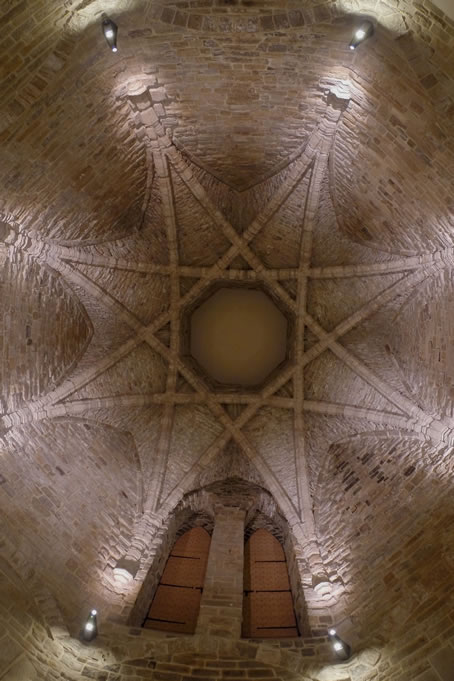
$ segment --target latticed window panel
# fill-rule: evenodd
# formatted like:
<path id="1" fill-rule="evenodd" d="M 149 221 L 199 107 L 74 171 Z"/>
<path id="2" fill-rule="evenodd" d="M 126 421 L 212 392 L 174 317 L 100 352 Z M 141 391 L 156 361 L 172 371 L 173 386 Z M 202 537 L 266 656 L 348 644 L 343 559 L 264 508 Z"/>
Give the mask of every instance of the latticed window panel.
<path id="1" fill-rule="evenodd" d="M 286 560 L 279 562 L 257 562 L 253 564 L 253 567 L 245 578 L 244 587 L 245 591 L 278 591 L 289 590 L 290 588 Z"/>
<path id="2" fill-rule="evenodd" d="M 211 540 L 210 536 L 206 530 L 201 527 L 195 527 L 185 533 L 180 537 L 176 541 L 170 555 L 198 556 L 200 554 L 207 556 Z"/>
<path id="3" fill-rule="evenodd" d="M 203 555 L 196 557 L 192 556 L 188 557 L 170 555 L 161 578 L 161 584 L 182 586 L 187 587 L 199 588 L 203 587 L 206 563 Z"/>
<path id="4" fill-rule="evenodd" d="M 144 624 L 145 628 L 159 629 L 159 630 L 183 633 L 193 633 L 195 629 L 200 605 L 201 593 L 199 589 L 159 585 L 149 612 Z"/>
<path id="5" fill-rule="evenodd" d="M 193 528 L 177 540 L 170 554 L 143 627 L 179 633 L 194 633 L 197 622 L 211 538 L 204 528 Z"/>
<path id="6" fill-rule="evenodd" d="M 243 637 L 271 638 L 294 637 L 299 635 L 293 604 L 288 575 L 287 565 L 284 552 L 278 540 L 266 530 L 260 529 L 253 534 L 246 544 L 245 553 L 244 586 L 245 592 L 243 606 Z"/>
<path id="7" fill-rule="evenodd" d="M 285 561 L 285 553 L 279 541 L 268 531 L 264 529 L 259 529 L 252 534 L 245 547 L 246 553 L 249 553 L 250 557 L 253 562 L 265 560 L 268 561 Z"/>

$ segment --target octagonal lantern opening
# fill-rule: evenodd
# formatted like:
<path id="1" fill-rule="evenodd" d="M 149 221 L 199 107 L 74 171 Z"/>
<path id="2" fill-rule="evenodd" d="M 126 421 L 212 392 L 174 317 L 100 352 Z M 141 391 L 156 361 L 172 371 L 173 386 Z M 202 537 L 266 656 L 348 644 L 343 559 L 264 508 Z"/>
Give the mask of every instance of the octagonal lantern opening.
<path id="1" fill-rule="evenodd" d="M 218 282 L 184 312 L 182 325 L 183 337 L 182 347 L 185 361 L 202 376 L 206 383 L 215 390 L 259 390 L 286 365 L 290 358 L 290 338 L 293 332 L 293 317 L 289 310 L 262 285 L 246 285 Z"/>

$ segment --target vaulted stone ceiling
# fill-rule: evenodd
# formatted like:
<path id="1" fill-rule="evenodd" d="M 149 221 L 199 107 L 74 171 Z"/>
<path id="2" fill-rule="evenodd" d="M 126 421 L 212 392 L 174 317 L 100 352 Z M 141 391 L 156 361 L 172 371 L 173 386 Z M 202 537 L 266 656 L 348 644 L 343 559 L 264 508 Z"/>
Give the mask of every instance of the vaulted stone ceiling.
<path id="1" fill-rule="evenodd" d="M 454 25 L 430 3 L 396 2 L 184 2 L 17 2 L 10 0 L 0 8 L 3 23 L 0 128 L 2 309 L 3 316 L 0 505 L 7 522 L 6 558 L 19 554 L 59 603 L 67 623 L 74 627 L 94 600 L 121 622 L 129 612 L 139 585 L 124 590 L 113 579 L 118 560 L 140 558 L 160 524 L 188 491 L 236 475 L 269 489 L 301 544 L 311 546 L 311 573 L 318 577 L 327 608 L 338 617 L 353 614 L 363 626 L 383 596 L 361 572 L 371 555 L 391 554 L 412 530 L 453 509 L 444 499 L 452 486 L 453 396 L 452 322 L 454 246 Z M 294 322 L 289 363 L 258 390 L 215 391 L 182 357 L 184 315 L 213 286 L 234 284 L 264 287 Z M 376 21 L 376 35 L 354 52 L 347 50 L 351 32 L 362 14 Z M 103 11 L 119 24 L 119 53 L 110 54 L 99 28 Z M 381 636 L 400 625 L 397 615 L 375 616 L 373 633 Z M 437 539 L 447 572 L 453 566 L 448 536 Z M 388 614 L 394 597 L 391 591 L 381 604 Z"/>

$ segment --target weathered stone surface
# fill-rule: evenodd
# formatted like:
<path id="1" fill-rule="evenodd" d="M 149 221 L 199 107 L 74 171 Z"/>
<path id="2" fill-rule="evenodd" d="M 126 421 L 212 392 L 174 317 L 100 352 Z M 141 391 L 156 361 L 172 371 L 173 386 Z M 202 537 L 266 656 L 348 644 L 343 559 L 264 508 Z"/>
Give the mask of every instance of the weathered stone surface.
<path id="1" fill-rule="evenodd" d="M 98 2 L 5 0 L 1 5 L 0 76 L 0 371 L 0 679 L 31 681 L 181 681 L 185 679 L 281 679 L 285 681 L 449 681 L 453 663 L 453 428 L 454 24 L 431 0 L 302 0 L 219 0 Z M 224 505 L 230 498 L 246 517 L 235 538 L 264 526 L 274 532 L 285 548 L 297 616 L 304 637 L 285 641 L 239 641 L 241 553 L 212 567 L 225 580 L 223 588 L 208 588 L 196 636 L 155 635 L 139 628 L 171 545 L 183 530 L 198 524 L 213 532 L 213 484 Z M 218 390 L 200 377 L 182 357 L 183 313 L 213 287 L 237 285 L 266 288 L 276 305 L 294 319 L 289 361 L 258 390 Z M 358 656 L 337 666 L 325 631 L 334 624 Z M 100 637 L 89 646 L 78 641 L 79 630 L 92 606 L 100 609 Z M 101 11 L 111 13 L 119 27 L 119 52 L 110 53 L 100 31 Z M 361 14 L 375 22 L 374 36 L 352 53 L 347 45 Z M 232 538 L 226 521 L 224 550 Z"/>

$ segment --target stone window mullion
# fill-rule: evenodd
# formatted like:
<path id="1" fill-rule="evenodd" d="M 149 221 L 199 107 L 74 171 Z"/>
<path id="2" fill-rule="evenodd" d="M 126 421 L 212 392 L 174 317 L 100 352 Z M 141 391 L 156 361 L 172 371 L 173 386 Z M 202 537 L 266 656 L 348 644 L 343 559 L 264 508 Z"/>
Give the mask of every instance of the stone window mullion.
<path id="1" fill-rule="evenodd" d="M 244 529 L 246 512 L 242 508 L 223 506 L 216 506 L 215 523 L 209 554 L 204 587 L 196 633 L 240 638 L 242 622 L 243 577 L 244 551 Z"/>

